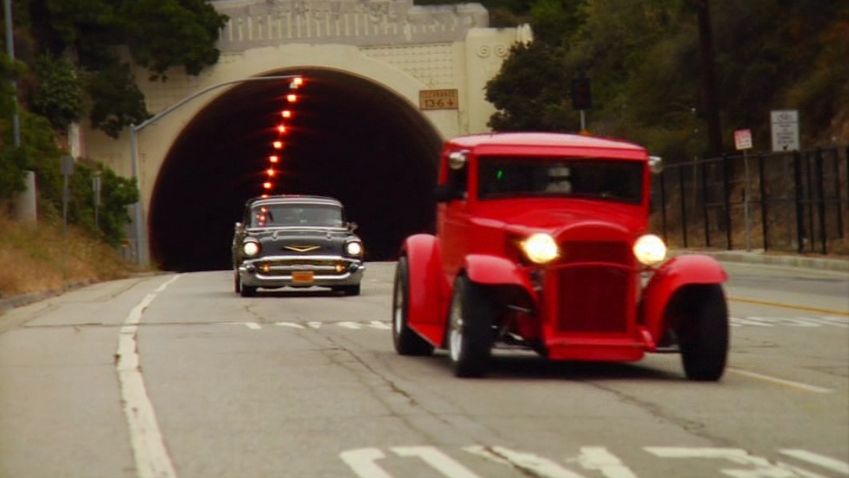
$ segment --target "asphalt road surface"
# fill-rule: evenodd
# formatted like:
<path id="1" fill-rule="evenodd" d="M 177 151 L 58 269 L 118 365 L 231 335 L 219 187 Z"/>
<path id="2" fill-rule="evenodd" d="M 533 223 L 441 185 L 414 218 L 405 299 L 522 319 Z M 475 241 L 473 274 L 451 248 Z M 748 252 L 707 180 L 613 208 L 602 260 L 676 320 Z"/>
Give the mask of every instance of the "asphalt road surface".
<path id="1" fill-rule="evenodd" d="M 0 477 L 452 477 L 605 477 L 849 477 L 849 274 L 727 263 L 732 278 L 726 289 L 733 315 L 731 366 L 720 383 L 696 383 L 685 380 L 678 355 L 654 355 L 634 364 L 550 363 L 527 353 L 499 353 L 487 379 L 457 379 L 451 373 L 445 352 L 426 358 L 398 357 L 392 348 L 389 321 L 393 263 L 369 263 L 360 297 L 344 297 L 321 291 L 271 291 L 249 300 L 233 293 L 230 271 L 153 276 L 98 284 L 0 315 Z"/>

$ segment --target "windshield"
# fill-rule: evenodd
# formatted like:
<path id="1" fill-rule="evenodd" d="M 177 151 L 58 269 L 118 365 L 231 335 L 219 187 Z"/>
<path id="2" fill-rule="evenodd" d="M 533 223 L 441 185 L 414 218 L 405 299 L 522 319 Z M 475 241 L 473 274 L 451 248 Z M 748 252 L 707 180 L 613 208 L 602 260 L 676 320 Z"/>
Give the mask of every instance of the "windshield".
<path id="1" fill-rule="evenodd" d="M 642 202 L 643 194 L 643 163 L 635 161 L 581 158 L 542 158 L 492 156 L 480 158 L 479 169 L 479 198 L 484 199 L 491 199 L 524 196 L 547 197 L 575 197 L 616 201 L 638 204 Z"/>
<path id="2" fill-rule="evenodd" d="M 341 207 L 331 205 L 313 204 L 273 204 L 253 207 L 252 209 L 251 222 L 251 227 L 344 227 L 344 221 Z"/>

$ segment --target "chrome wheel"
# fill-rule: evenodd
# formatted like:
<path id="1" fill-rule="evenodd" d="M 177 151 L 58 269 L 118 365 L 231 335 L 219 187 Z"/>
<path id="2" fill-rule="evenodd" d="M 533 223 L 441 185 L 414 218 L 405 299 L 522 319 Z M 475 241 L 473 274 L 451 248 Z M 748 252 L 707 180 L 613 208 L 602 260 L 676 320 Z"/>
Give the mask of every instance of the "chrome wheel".
<path id="1" fill-rule="evenodd" d="M 455 363 L 459 361 L 462 353 L 463 331 L 462 302 L 460 294 L 454 294 L 452 301 L 450 315 L 449 349 L 451 360 Z"/>

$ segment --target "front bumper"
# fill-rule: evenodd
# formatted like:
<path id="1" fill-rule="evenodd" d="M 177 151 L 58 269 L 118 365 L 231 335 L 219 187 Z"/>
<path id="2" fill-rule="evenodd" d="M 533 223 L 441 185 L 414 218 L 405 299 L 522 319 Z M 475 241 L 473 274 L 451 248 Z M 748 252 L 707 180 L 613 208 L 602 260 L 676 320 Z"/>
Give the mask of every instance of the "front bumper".
<path id="1" fill-rule="evenodd" d="M 267 256 L 254 259 L 245 260 L 238 268 L 241 283 L 245 286 L 254 287 L 276 288 L 283 287 L 304 287 L 317 286 L 328 287 L 357 285 L 361 282 L 365 267 L 362 261 L 358 259 L 336 256 Z"/>

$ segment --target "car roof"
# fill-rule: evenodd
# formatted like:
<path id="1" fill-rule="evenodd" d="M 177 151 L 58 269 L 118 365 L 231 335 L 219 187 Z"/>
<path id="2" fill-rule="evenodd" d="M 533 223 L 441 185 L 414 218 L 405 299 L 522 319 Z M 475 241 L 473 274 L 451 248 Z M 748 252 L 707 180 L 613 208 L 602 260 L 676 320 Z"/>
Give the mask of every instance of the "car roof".
<path id="1" fill-rule="evenodd" d="M 611 149 L 638 151 L 646 151 L 643 147 L 626 141 L 575 134 L 535 132 L 515 132 L 511 133 L 496 133 L 480 134 L 456 137 L 447 142 L 465 148 L 472 148 L 483 145 L 510 146 L 536 146 L 569 147 Z"/>
<path id="2" fill-rule="evenodd" d="M 342 207 L 341 202 L 334 198 L 325 196 L 309 195 L 273 195 L 266 197 L 261 197 L 253 198 L 247 201 L 247 206 L 281 204 L 303 204 L 326 205 Z"/>

